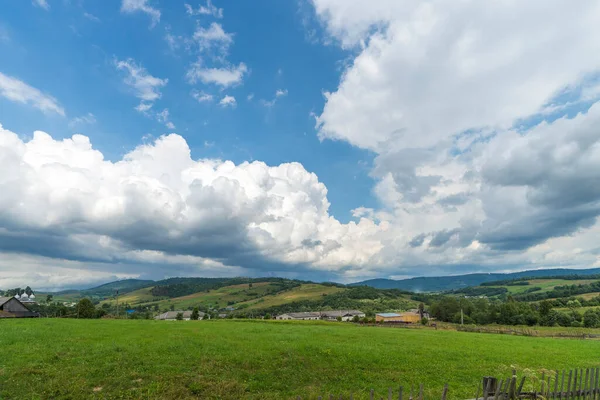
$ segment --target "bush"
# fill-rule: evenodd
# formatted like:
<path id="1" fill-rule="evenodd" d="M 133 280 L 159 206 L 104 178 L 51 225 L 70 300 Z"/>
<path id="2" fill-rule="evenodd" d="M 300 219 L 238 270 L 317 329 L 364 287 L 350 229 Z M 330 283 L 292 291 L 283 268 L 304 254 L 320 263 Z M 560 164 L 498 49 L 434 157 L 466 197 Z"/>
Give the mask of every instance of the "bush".
<path id="1" fill-rule="evenodd" d="M 427 325 L 428 323 L 428 319 L 425 317 L 424 316 L 421 320 L 421 324 L 423 325 Z"/>
<path id="2" fill-rule="evenodd" d="M 177 312 L 176 319 L 176 320 L 180 320 L 179 321 L 183 320 L 183 313 L 179 312 L 178 314 Z"/>
<path id="3" fill-rule="evenodd" d="M 194 307 L 194 308 L 191 314 L 191 320 L 198 320 L 199 318 L 199 311 L 198 307 Z"/>

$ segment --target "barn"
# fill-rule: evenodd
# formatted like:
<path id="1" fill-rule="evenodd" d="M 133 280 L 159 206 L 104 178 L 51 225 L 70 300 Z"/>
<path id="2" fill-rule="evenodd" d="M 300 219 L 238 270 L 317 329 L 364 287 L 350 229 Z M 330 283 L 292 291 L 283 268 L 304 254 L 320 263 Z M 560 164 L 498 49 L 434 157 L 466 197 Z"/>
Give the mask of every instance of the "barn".
<path id="1" fill-rule="evenodd" d="M 14 297 L 0 297 L 0 318 L 34 318 L 39 317 L 39 314 L 28 309 L 21 301 Z"/>

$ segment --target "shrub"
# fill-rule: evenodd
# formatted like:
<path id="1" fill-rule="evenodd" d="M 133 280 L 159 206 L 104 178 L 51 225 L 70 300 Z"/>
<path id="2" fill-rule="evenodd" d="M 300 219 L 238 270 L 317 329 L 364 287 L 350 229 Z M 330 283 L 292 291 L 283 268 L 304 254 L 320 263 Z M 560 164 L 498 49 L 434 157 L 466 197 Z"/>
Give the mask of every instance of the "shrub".
<path id="1" fill-rule="evenodd" d="M 180 320 L 179 321 L 183 320 L 183 313 L 179 312 L 178 312 L 176 316 L 176 320 Z"/>

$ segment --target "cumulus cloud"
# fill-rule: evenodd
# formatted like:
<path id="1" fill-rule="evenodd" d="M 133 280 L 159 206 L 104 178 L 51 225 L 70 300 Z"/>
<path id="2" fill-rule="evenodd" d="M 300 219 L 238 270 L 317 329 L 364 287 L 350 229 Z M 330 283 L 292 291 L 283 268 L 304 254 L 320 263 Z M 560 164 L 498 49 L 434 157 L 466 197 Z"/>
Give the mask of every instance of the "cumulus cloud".
<path id="1" fill-rule="evenodd" d="M 0 72 L 0 96 L 14 102 L 31 105 L 45 113 L 56 113 L 62 116 L 65 116 L 65 111 L 54 97 L 44 93 L 37 89 L 14 77 L 8 76 Z"/>
<path id="2" fill-rule="evenodd" d="M 600 69 L 600 45 L 592 39 L 600 32 L 600 9 L 593 1 L 573 5 L 554 1 L 551 9 L 539 12 L 544 3 L 494 2 L 483 4 L 473 1 L 450 3 L 439 1 L 382 1 L 367 5 L 358 1 L 313 0 L 315 11 L 332 40 L 355 55 L 342 74 L 337 90 L 325 93 L 325 107 L 316 122 L 321 140 L 342 140 L 376 154 L 371 175 L 377 182 L 373 191 L 384 207 L 380 210 L 357 208 L 353 215 L 389 222 L 388 234 L 379 237 L 384 245 L 373 261 L 397 270 L 398 275 L 416 265 L 439 265 L 454 272 L 462 268 L 484 270 L 490 266 L 514 268 L 566 265 L 582 267 L 599 264 L 598 253 L 587 239 L 600 229 L 598 221 L 600 198 L 596 177 L 600 133 L 595 129 L 600 119 L 598 81 Z M 570 118 L 563 115 L 577 106 L 583 113 Z M 556 60 L 555 53 L 566 54 L 568 59 Z M 554 243 L 564 244 L 555 252 Z"/>
<path id="3" fill-rule="evenodd" d="M 240 65 L 218 68 L 204 68 L 199 60 L 198 62 L 193 64 L 186 74 L 189 83 L 193 84 L 199 81 L 206 84 L 214 84 L 225 88 L 237 85 L 241 83 L 245 74 L 248 72 L 248 67 L 243 63 L 238 64 Z"/>
<path id="4" fill-rule="evenodd" d="M 121 13 L 131 13 L 142 12 L 146 14 L 151 17 L 151 27 L 154 27 L 160 20 L 161 12 L 157 9 L 148 4 L 150 0 L 122 0 L 121 9 Z"/>
<path id="5" fill-rule="evenodd" d="M 215 51 L 222 57 L 226 55 L 231 44 L 233 44 L 233 34 L 225 32 L 221 24 L 214 22 L 207 28 L 198 26 L 192 37 L 193 40 L 197 45 L 200 51 L 203 52 L 211 50 Z"/>
<path id="6" fill-rule="evenodd" d="M 489 127 L 502 128 L 510 127 L 517 119 L 539 112 L 541 108 L 565 87 L 578 84 L 589 74 L 595 72 L 600 64 L 600 44 L 594 39 L 600 31 L 599 16 L 600 10 L 594 1 L 582 1 L 575 5 L 561 1 L 543 2 L 493 2 L 485 5 L 476 1 L 453 2 L 435 1 L 383 1 L 367 5 L 358 1 L 314 0 L 315 9 L 330 34 L 345 47 L 364 46 L 344 74 L 337 90 L 326 94 L 326 105 L 318 120 L 320 138 L 344 140 L 360 147 L 380 152 L 391 147 L 396 149 L 435 146 L 461 132 Z"/>
<path id="7" fill-rule="evenodd" d="M 219 265 L 236 266 L 257 271 L 262 269 L 336 271 L 349 264 L 366 262 L 380 246 L 367 235 L 383 228 L 368 220 L 341 224 L 328 213 L 327 190 L 317 177 L 297 163 L 268 166 L 261 162 L 235 164 L 229 161 L 192 159 L 186 141 L 178 135 L 163 136 L 151 144 L 138 146 L 117 162 L 106 160 L 101 152 L 94 149 L 87 137 L 80 135 L 57 141 L 44 132 L 36 131 L 30 141 L 24 141 L 12 132 L 2 129 L 0 135 L 0 183 L 0 253 L 27 254 L 56 259 L 109 264 L 131 262 L 135 254 L 147 254 L 148 258 L 197 257 L 189 261 L 211 260 L 214 273 L 218 274 Z M 179 258 L 171 263 L 185 264 Z"/>

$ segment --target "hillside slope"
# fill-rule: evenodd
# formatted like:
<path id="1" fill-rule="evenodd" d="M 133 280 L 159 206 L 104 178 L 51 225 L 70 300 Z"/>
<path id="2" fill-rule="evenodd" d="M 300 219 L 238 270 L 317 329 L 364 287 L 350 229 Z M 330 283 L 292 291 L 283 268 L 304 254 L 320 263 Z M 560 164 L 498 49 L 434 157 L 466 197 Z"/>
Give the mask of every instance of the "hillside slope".
<path id="1" fill-rule="evenodd" d="M 427 277 L 419 277 L 401 280 L 383 279 L 373 279 L 351 284 L 350 286 L 358 286 L 365 285 L 380 289 L 398 289 L 416 292 L 434 292 L 460 289 L 472 286 L 478 286 L 486 282 L 490 282 L 502 280 L 509 280 L 527 277 L 544 277 L 574 275 L 591 275 L 600 274 L 600 268 L 578 270 L 564 269 L 557 269 L 530 270 L 512 273 L 479 273 L 451 276 Z"/>

